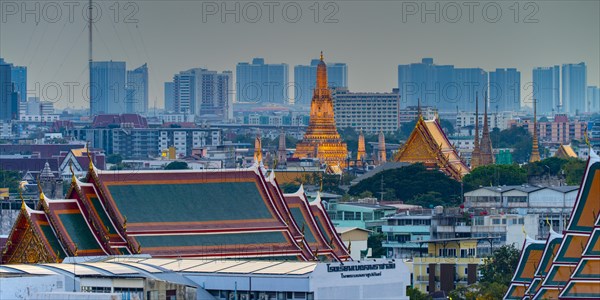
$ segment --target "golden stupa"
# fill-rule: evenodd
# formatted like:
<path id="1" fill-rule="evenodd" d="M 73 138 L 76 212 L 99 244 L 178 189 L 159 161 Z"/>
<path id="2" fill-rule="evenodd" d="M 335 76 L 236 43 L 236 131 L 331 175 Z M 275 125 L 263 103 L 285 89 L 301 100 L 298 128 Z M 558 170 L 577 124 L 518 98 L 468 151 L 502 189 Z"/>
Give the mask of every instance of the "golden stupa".
<path id="1" fill-rule="evenodd" d="M 302 141 L 296 145 L 295 158 L 318 158 L 321 163 L 325 163 L 329 166 L 336 166 L 345 167 L 348 152 L 346 143 L 342 142 L 339 134 L 336 128 L 334 116 L 333 103 L 330 91 L 327 84 L 327 68 L 321 51 L 320 61 L 317 68 L 317 80 L 311 103 L 310 118 L 309 125 Z"/>

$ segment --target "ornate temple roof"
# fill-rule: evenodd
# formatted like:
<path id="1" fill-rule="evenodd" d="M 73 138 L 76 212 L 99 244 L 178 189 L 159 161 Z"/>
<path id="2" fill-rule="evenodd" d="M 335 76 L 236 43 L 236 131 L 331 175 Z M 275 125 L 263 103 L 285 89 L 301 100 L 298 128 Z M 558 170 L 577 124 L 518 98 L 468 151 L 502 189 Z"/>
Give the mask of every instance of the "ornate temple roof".
<path id="1" fill-rule="evenodd" d="M 311 260 L 315 259 L 340 260 L 349 257 L 336 255 L 340 251 L 329 248 L 326 237 L 331 238 L 331 232 L 322 233 L 303 193 L 298 195 L 301 202 L 292 199 L 288 202 L 275 181 L 274 173 L 268 178 L 258 164 L 246 169 L 212 170 L 129 171 L 100 171 L 91 163 L 86 177 L 82 182 L 73 176 L 71 186 L 66 199 L 56 200 L 48 199 L 41 192 L 37 210 L 21 217 L 18 226 L 27 226 L 32 228 L 30 235 L 44 241 L 37 244 L 44 255 L 27 261 L 54 262 L 67 256 L 114 255 L 143 253 L 158 257 L 194 257 L 217 258 L 244 257 L 267 257 L 271 259 Z M 24 257 L 14 256 L 26 244 L 20 230 L 13 229 L 13 233 L 2 257 L 2 262 L 26 262 Z M 47 226 L 38 228 L 27 224 L 34 224 L 26 217 L 34 214 Z M 299 223 L 307 230 L 302 234 Z"/>
<path id="2" fill-rule="evenodd" d="M 551 233 L 546 243 L 534 277 L 529 286 L 524 292 L 524 296 L 529 296 L 533 299 L 596 299 L 600 297 L 600 158 L 591 150 L 582 183 L 567 227 L 563 237 L 555 233 Z M 535 262 L 535 258 L 530 257 L 524 247 L 520 261 Z M 506 298 L 512 298 L 513 293 L 522 292 L 514 288 L 507 293 Z M 518 268 L 515 278 L 520 274 Z"/>
<path id="3" fill-rule="evenodd" d="M 556 152 L 554 156 L 557 157 L 565 159 L 571 158 L 575 158 L 579 157 L 577 155 L 570 144 L 568 145 L 561 144 Z"/>
<path id="4" fill-rule="evenodd" d="M 417 163 L 423 163 L 427 166 L 433 167 L 437 167 L 445 173 L 455 179 L 460 181 L 464 175 L 468 174 L 470 170 L 467 165 L 463 162 L 460 156 L 443 131 L 437 120 L 424 120 L 421 116 L 417 122 L 414 129 L 404 145 L 395 156 L 395 160 L 400 162 Z"/>

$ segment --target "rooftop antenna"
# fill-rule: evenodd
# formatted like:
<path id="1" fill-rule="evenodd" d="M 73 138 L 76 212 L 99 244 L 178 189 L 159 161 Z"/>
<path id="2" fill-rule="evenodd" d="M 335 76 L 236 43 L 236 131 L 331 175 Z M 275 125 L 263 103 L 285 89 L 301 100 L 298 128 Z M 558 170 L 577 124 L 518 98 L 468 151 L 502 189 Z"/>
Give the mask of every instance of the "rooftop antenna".
<path id="1" fill-rule="evenodd" d="M 89 78 L 89 91 L 90 111 L 90 115 L 94 114 L 93 113 L 91 109 L 92 97 L 92 88 L 91 90 L 92 82 L 92 70 L 93 54 L 92 50 L 93 46 L 92 33 L 92 28 L 93 24 L 92 17 L 93 17 L 92 13 L 92 0 L 89 0 L 88 6 L 88 33 L 89 37 L 88 44 L 88 56 Z"/>

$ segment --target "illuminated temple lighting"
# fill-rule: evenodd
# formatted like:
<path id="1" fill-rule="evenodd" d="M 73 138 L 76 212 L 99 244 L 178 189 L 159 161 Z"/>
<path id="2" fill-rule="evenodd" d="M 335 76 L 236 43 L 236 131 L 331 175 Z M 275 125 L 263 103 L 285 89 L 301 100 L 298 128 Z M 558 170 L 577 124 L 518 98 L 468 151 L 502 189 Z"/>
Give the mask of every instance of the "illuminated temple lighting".
<path id="1" fill-rule="evenodd" d="M 313 96 L 311 103 L 310 118 L 309 125 L 302 141 L 296 145 L 295 158 L 316 158 L 329 166 L 337 166 L 344 167 L 348 152 L 346 143 L 342 141 L 336 128 L 334 116 L 333 104 L 330 91 L 327 84 L 327 68 L 321 52 L 321 59 L 317 68 L 317 81 Z"/>

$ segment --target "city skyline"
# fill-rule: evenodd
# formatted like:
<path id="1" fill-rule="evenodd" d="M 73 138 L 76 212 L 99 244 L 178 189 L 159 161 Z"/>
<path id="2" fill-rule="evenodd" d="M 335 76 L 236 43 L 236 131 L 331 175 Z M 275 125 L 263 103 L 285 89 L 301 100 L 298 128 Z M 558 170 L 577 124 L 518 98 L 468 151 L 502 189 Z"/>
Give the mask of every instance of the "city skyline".
<path id="1" fill-rule="evenodd" d="M 150 72 L 149 107 L 163 107 L 163 83 L 179 70 L 195 66 L 218 70 L 234 70 L 236 62 L 247 61 L 249 57 L 263 57 L 268 61 L 283 62 L 289 65 L 303 64 L 322 49 L 332 61 L 342 61 L 349 66 L 348 84 L 354 91 L 389 91 L 396 86 L 396 65 L 417 61 L 424 57 L 432 57 L 441 64 L 452 64 L 461 68 L 479 67 L 488 72 L 500 68 L 517 68 L 521 73 L 521 85 L 532 82 L 531 71 L 534 67 L 584 62 L 588 65 L 588 85 L 599 85 L 599 60 L 600 46 L 597 40 L 589 38 L 600 34 L 598 15 L 599 2 L 585 1 L 577 3 L 553 1 L 538 3 L 537 23 L 522 23 L 526 14 L 522 12 L 518 23 L 514 23 L 512 11 L 507 5 L 500 5 L 504 12 L 502 19 L 495 23 L 488 22 L 477 15 L 471 24 L 465 15 L 458 23 L 449 23 L 443 19 L 437 23 L 431 18 L 422 23 L 418 16 L 406 16 L 406 21 L 392 16 L 402 10 L 402 3 L 377 3 L 344 2 L 338 3 L 337 23 L 315 23 L 306 5 L 303 19 L 296 23 L 276 19 L 273 24 L 268 22 L 248 23 L 223 22 L 211 16 L 203 23 L 200 3 L 179 2 L 177 6 L 154 2 L 136 2 L 140 11 L 135 16 L 137 23 L 114 22 L 107 5 L 102 6 L 105 17 L 95 24 L 94 60 L 122 60 L 132 65 L 148 64 L 150 70 L 162 70 Z M 29 85 L 35 87 L 35 83 L 68 82 L 87 83 L 87 52 L 85 22 L 77 17 L 72 23 L 58 22 L 40 26 L 9 17 L 0 30 L 0 55 L 10 62 L 28 67 Z M 64 96 L 56 102 L 57 107 L 87 107 L 82 101 L 68 102 Z M 351 37 L 364 31 L 371 32 L 376 27 L 378 35 L 365 35 L 359 44 Z M 175 28 L 165 22 L 153 22 L 160 17 L 167 19 L 177 18 L 181 23 Z M 240 36 L 233 40 L 227 38 L 233 30 Z M 562 38 L 559 46 L 555 44 L 556 37 Z M 328 39 L 332 35 L 336 36 L 335 43 Z M 439 41 L 449 41 L 439 48 Z M 358 19 L 370 21 L 361 25 Z M 425 40 L 418 38 L 426 35 L 431 38 Z M 528 93 L 522 90 L 521 94 L 524 99 Z M 176 29 L 180 31 L 175 35 L 169 33 Z M 195 14 L 197 18 L 183 18 Z M 43 55 L 42 49 L 47 49 L 47 55 Z M 490 30 L 498 34 L 489 36 Z"/>

